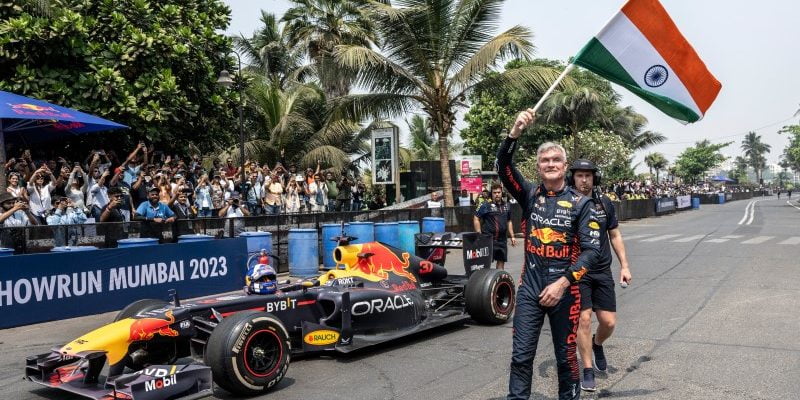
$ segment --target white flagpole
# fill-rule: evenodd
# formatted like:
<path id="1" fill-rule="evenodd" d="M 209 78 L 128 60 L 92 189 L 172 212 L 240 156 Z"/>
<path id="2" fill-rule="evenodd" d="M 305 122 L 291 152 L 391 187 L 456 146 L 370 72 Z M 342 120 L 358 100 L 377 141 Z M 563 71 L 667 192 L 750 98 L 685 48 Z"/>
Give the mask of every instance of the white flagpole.
<path id="1" fill-rule="evenodd" d="M 535 114 L 544 102 L 549 95 L 550 95 L 566 76 L 575 66 L 574 64 L 570 63 L 559 76 L 551 86 L 542 96 L 533 108 L 533 113 Z"/>

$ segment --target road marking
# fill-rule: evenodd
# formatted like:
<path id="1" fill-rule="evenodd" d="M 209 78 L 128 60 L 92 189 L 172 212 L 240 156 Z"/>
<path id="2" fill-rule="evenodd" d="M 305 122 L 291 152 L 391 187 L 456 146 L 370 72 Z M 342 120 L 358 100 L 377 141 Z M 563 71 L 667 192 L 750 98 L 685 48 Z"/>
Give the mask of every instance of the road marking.
<path id="1" fill-rule="evenodd" d="M 691 236 L 675 240 L 672 242 L 681 242 L 681 243 L 685 242 L 689 242 L 697 240 L 702 238 L 706 236 L 704 235 L 693 235 L 695 236 Z"/>
<path id="2" fill-rule="evenodd" d="M 795 236 L 787 239 L 777 244 L 791 245 L 795 245 L 800 244 L 800 237 Z"/>
<path id="3" fill-rule="evenodd" d="M 654 234 L 636 234 L 638 235 L 623 236 L 624 240 L 630 240 L 637 239 L 645 237 L 651 236 Z"/>
<path id="4" fill-rule="evenodd" d="M 721 243 L 729 241 L 731 239 L 721 238 L 717 238 L 715 239 L 710 239 L 705 241 L 705 242 L 710 243 Z"/>
<path id="5" fill-rule="evenodd" d="M 727 236 L 723 236 L 723 238 L 730 239 L 736 239 L 744 237 L 744 235 L 725 235 Z"/>
<path id="6" fill-rule="evenodd" d="M 741 242 L 743 244 L 759 244 L 767 241 L 775 237 L 773 236 L 757 236 L 757 237 Z"/>
<path id="7" fill-rule="evenodd" d="M 742 225 L 747 219 L 749 215 L 751 206 L 754 204 L 754 201 L 750 201 L 745 208 L 745 210 L 744 214 L 742 218 L 738 223 L 738 225 Z"/>
<path id="8" fill-rule="evenodd" d="M 669 239 L 680 236 L 679 234 L 666 234 L 668 235 L 663 235 L 643 240 L 640 241 L 642 242 L 654 242 Z"/>
<path id="9" fill-rule="evenodd" d="M 787 202 L 786 203 L 791 206 L 799 210 L 800 210 L 800 207 L 799 207 L 795 205 L 791 204 L 791 202 L 787 200 Z"/>

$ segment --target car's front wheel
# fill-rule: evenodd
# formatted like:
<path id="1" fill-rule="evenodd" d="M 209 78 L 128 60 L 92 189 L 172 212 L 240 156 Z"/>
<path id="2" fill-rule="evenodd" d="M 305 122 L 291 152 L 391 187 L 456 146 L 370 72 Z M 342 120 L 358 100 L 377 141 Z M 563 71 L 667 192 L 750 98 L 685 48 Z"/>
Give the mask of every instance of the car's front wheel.
<path id="1" fill-rule="evenodd" d="M 513 313 L 515 303 L 515 288 L 513 280 L 510 274 L 504 270 L 490 269 L 481 269 L 471 274 L 465 289 L 466 310 L 476 322 L 497 325 L 507 322 Z"/>
<path id="2" fill-rule="evenodd" d="M 289 366 L 291 350 L 287 331 L 281 322 L 274 315 L 264 312 L 251 311 L 237 313 L 223 319 L 212 333 L 208 341 L 205 353 L 205 362 L 212 370 L 214 381 L 222 388 L 236 395 L 254 395 L 262 393 L 277 384 L 284 376 Z"/>

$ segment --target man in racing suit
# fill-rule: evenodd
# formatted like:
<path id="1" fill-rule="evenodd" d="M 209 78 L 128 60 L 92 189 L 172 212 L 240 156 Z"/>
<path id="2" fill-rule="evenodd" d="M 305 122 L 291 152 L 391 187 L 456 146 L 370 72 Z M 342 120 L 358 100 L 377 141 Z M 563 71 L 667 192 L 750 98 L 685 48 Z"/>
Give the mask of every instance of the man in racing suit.
<path id="1" fill-rule="evenodd" d="M 502 142 L 497 155 L 498 173 L 508 192 L 516 199 L 523 209 L 522 231 L 525 238 L 525 263 L 517 296 L 517 303 L 513 323 L 514 333 L 508 399 L 528 399 L 531 391 L 533 361 L 545 315 L 549 318 L 557 364 L 559 383 L 559 399 L 576 399 L 580 397 L 578 364 L 576 354 L 576 341 L 580 309 L 580 292 L 577 283 L 591 265 L 595 265 L 600 249 L 596 231 L 597 224 L 592 200 L 565 185 L 566 153 L 562 147 L 554 143 L 543 143 L 537 151 L 537 165 L 543 184 L 535 186 L 525 180 L 512 163 L 513 154 L 517 147 L 517 139 L 525 128 L 536 119 L 530 109 L 519 114 L 507 138 Z"/>

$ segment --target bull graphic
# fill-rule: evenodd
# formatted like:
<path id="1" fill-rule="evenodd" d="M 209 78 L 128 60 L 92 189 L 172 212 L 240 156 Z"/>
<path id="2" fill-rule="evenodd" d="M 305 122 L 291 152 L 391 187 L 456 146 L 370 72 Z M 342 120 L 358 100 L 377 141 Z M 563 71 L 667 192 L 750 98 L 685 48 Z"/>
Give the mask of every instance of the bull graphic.
<path id="1" fill-rule="evenodd" d="M 154 318 L 147 317 L 143 318 L 135 319 L 130 328 L 129 342 L 140 341 L 148 341 L 154 338 L 155 335 L 174 337 L 179 336 L 179 332 L 168 327 L 175 322 L 175 320 L 172 309 L 165 313 L 166 319 Z"/>
<path id="2" fill-rule="evenodd" d="M 417 283 L 415 276 L 408 271 L 410 256 L 408 252 L 402 252 L 400 257 L 395 252 L 379 243 L 372 242 L 370 243 L 341 246 L 339 249 L 338 256 L 334 257 L 337 263 L 348 265 L 349 268 L 358 270 L 366 275 L 373 276 L 381 280 L 389 278 L 389 272 Z"/>
<path id="3" fill-rule="evenodd" d="M 533 229 L 531 232 L 530 237 L 537 238 L 541 244 L 547 244 L 555 242 L 567 243 L 566 234 L 565 232 L 560 232 L 548 227 L 538 229 Z"/>

